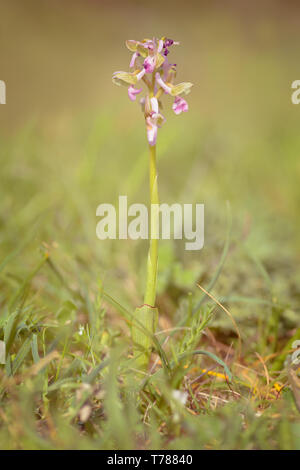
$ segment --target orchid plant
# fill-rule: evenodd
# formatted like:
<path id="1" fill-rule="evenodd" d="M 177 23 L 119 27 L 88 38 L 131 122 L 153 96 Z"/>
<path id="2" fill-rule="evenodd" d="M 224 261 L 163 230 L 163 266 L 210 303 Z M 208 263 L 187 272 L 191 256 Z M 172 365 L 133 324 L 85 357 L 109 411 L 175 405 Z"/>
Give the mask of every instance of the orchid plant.
<path id="1" fill-rule="evenodd" d="M 164 94 L 169 95 L 174 98 L 172 109 L 176 115 L 188 111 L 188 104 L 182 96 L 190 92 L 193 83 L 185 82 L 174 84 L 176 73 L 176 64 L 169 63 L 168 56 L 170 47 L 180 43 L 163 37 L 159 39 L 155 38 L 141 41 L 127 40 L 126 45 L 132 54 L 129 66 L 132 71 L 128 72 L 118 71 L 114 73 L 112 79 L 115 84 L 127 86 L 128 90 L 128 96 L 131 101 L 136 101 L 137 97 L 144 90 L 139 84 L 144 83 L 146 87 L 146 95 L 139 100 L 145 117 L 146 129 L 150 152 L 150 168 L 151 235 L 147 266 L 147 275 L 146 288 L 143 305 L 135 310 L 132 328 L 132 337 L 135 350 L 136 364 L 141 369 L 146 369 L 149 362 L 152 345 L 152 339 L 158 323 L 158 311 L 155 305 L 156 299 L 157 270 L 158 260 L 158 211 L 153 209 L 159 205 L 157 178 L 156 155 L 156 145 L 158 130 L 165 122 L 165 118 L 160 111 L 162 107 L 161 98 Z"/>

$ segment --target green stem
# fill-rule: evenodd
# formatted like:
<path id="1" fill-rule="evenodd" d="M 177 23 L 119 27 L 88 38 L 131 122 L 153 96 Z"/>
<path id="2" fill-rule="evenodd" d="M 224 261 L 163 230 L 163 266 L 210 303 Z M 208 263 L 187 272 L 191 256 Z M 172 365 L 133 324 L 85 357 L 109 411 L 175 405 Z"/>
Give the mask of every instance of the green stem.
<path id="1" fill-rule="evenodd" d="M 132 331 L 132 338 L 134 346 L 135 368 L 142 370 L 146 370 L 148 366 L 153 345 L 153 339 L 158 321 L 158 311 L 155 307 L 157 275 L 158 253 L 158 227 L 159 217 L 158 206 L 159 202 L 158 197 L 156 159 L 156 150 L 155 146 L 150 146 L 150 210 L 151 226 L 150 244 L 147 263 L 147 275 L 146 288 L 144 300 L 144 304 L 136 309 L 133 316 Z"/>
<path id="2" fill-rule="evenodd" d="M 159 217 L 158 206 L 159 202 L 158 193 L 157 177 L 156 156 L 156 146 L 149 146 L 150 152 L 150 159 L 149 163 L 150 175 L 149 181 L 150 185 L 150 214 L 151 226 L 150 244 L 147 263 L 147 273 L 146 290 L 144 299 L 144 303 L 153 307 L 155 306 L 157 277 L 158 253 L 158 235 Z"/>

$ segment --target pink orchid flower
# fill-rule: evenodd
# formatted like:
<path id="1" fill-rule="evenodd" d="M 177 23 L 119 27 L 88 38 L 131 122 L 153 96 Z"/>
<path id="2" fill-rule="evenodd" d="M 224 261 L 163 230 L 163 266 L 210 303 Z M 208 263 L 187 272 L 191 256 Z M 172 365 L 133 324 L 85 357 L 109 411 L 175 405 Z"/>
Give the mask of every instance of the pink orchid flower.
<path id="1" fill-rule="evenodd" d="M 151 98 L 147 97 L 144 104 L 145 108 L 145 117 L 148 141 L 150 146 L 156 145 L 157 134 L 158 128 L 162 126 L 165 121 L 165 119 L 163 115 L 159 113 L 159 109 L 158 100 L 154 97 Z"/>
<path id="2" fill-rule="evenodd" d="M 190 88 L 194 85 L 192 83 L 188 82 L 183 82 L 179 84 L 175 85 L 169 81 L 164 81 L 161 76 L 159 72 L 157 72 L 155 76 L 156 81 L 157 83 L 166 94 L 170 94 L 172 96 L 176 96 L 184 94 L 188 94 L 190 92 Z M 173 79 L 173 76 L 169 78 Z M 170 76 L 170 71 L 169 74 Z"/>
<path id="3" fill-rule="evenodd" d="M 137 59 L 140 55 L 139 52 L 134 52 L 131 59 L 130 63 L 129 67 L 130 65 L 130 69 L 131 68 L 135 67 L 135 64 Z"/>
<path id="4" fill-rule="evenodd" d="M 113 74 L 113 82 L 118 85 L 125 85 L 128 89 L 128 96 L 131 101 L 135 101 L 138 94 L 142 92 L 142 88 L 135 88 L 138 82 L 143 81 L 147 88 L 146 96 L 140 99 L 145 118 L 148 142 L 151 147 L 156 144 L 158 130 L 166 120 L 160 112 L 161 103 L 159 100 L 162 94 L 167 94 L 175 98 L 172 108 L 175 114 L 178 115 L 188 111 L 188 103 L 181 96 L 189 93 L 193 83 L 185 82 L 174 84 L 174 80 L 176 75 L 176 64 L 169 63 L 167 56 L 168 56 L 170 47 L 179 43 L 164 37 L 160 39 L 146 39 L 142 41 L 130 40 L 126 41 L 126 46 L 132 53 L 130 64 L 131 72 L 118 71 Z"/>
<path id="5" fill-rule="evenodd" d="M 154 46 L 149 49 L 149 54 L 145 59 L 143 65 L 146 71 L 146 73 L 153 73 L 155 70 L 158 64 L 160 65 L 164 62 L 164 58 L 161 56 L 160 52 L 162 51 L 164 43 L 163 40 L 159 40 L 157 45 L 155 44 L 155 40 L 152 41 L 153 45 Z"/>
<path id="6" fill-rule="evenodd" d="M 166 92 L 164 93 L 170 94 L 171 92 L 171 87 L 165 83 L 165 82 L 162 78 L 160 74 L 157 72 L 155 77 L 157 84 Z"/>
<path id="7" fill-rule="evenodd" d="M 153 73 L 154 69 L 155 71 L 156 63 L 156 58 L 155 56 L 151 56 L 149 55 L 144 61 L 143 65 L 145 70 L 146 70 L 146 73 Z"/>
<path id="8" fill-rule="evenodd" d="M 129 98 L 131 101 L 135 101 L 136 99 L 136 95 L 142 92 L 142 88 L 138 89 L 135 89 L 133 85 L 130 85 L 128 89 L 128 94 Z"/>
<path id="9" fill-rule="evenodd" d="M 181 112 L 187 112 L 188 110 L 188 103 L 182 98 L 178 96 L 176 96 L 173 104 L 172 107 L 173 110 L 176 115 L 181 114 Z"/>

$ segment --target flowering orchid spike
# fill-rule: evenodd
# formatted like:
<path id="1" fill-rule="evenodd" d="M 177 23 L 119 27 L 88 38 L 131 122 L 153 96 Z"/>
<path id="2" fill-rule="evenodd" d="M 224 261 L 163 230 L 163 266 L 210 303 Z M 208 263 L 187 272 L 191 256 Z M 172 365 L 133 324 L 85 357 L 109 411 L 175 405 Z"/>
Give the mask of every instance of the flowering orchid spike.
<path id="1" fill-rule="evenodd" d="M 160 112 L 161 104 L 159 100 L 162 94 L 167 94 L 175 98 L 172 108 L 175 114 L 177 115 L 188 111 L 188 103 L 181 96 L 187 94 L 191 91 L 192 83 L 188 82 L 183 82 L 178 84 L 174 84 L 174 80 L 176 75 L 176 64 L 170 63 L 168 59 L 171 47 L 180 43 L 169 38 L 163 37 L 159 38 L 145 39 L 141 41 L 133 40 L 126 40 L 126 47 L 132 52 L 130 63 L 131 72 L 127 72 L 119 71 L 114 73 L 112 79 L 115 84 L 120 85 L 125 85 L 128 89 L 128 96 L 131 101 L 136 101 L 136 96 L 142 92 L 142 88 L 136 86 L 139 82 L 143 81 L 146 86 L 146 96 L 140 99 L 145 118 L 147 136 L 150 146 L 154 146 L 156 143 L 158 128 L 166 121 Z"/>
<path id="2" fill-rule="evenodd" d="M 158 130 L 164 123 L 165 119 L 161 112 L 162 104 L 160 100 L 162 94 L 170 95 L 175 98 L 172 108 L 176 115 L 188 111 L 188 105 L 181 95 L 188 94 L 192 86 L 190 82 L 183 82 L 179 84 L 174 84 L 176 73 L 176 64 L 170 63 L 168 59 L 171 47 L 179 43 L 171 39 L 163 37 L 159 38 L 145 39 L 141 41 L 131 40 L 126 40 L 126 46 L 132 54 L 130 62 L 130 72 L 119 71 L 114 73 L 112 79 L 116 85 L 125 85 L 128 90 L 128 96 L 131 101 L 136 101 L 137 95 L 143 91 L 138 85 L 143 82 L 146 88 L 146 93 L 138 100 L 145 118 L 147 139 L 149 144 L 149 174 L 151 234 L 147 263 L 146 285 L 143 305 L 137 308 L 133 316 L 132 329 L 133 350 L 136 368 L 147 369 L 149 363 L 158 318 L 158 311 L 156 307 L 157 274 L 158 266 L 158 241 L 159 213 L 152 208 L 159 205 L 157 168 L 156 161 L 156 145 Z"/>

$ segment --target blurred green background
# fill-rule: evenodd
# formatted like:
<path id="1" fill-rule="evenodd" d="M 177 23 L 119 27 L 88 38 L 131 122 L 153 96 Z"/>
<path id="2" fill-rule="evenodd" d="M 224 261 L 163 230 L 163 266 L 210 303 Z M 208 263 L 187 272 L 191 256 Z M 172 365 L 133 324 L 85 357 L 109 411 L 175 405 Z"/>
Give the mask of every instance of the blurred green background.
<path id="1" fill-rule="evenodd" d="M 0 79 L 5 80 L 7 88 L 7 104 L 0 106 L 1 203 L 0 220 L 0 250 L 2 259 L 16 249 L 21 251 L 10 261 L 9 272 L 22 277 L 36 262 L 41 242 L 51 247 L 59 266 L 72 276 L 86 277 L 91 288 L 101 279 L 109 289 L 130 304 L 140 302 L 143 294 L 146 243 L 127 241 L 99 241 L 96 237 L 96 207 L 103 202 L 115 202 L 119 194 L 127 194 L 130 202 L 147 202 L 147 149 L 143 118 L 138 104 L 128 101 L 126 89 L 115 87 L 110 80 L 114 70 L 128 70 L 130 54 L 125 47 L 124 40 L 165 35 L 182 43 L 172 50 L 172 60 L 178 64 L 178 81 L 188 80 L 195 84 L 188 98 L 190 112 L 175 117 L 168 97 L 164 97 L 164 111 L 167 121 L 159 133 L 158 154 L 160 197 L 163 202 L 203 202 L 205 206 L 205 248 L 199 253 L 186 253 L 181 243 L 162 243 L 159 281 L 161 300 L 167 312 L 172 313 L 173 306 L 162 298 L 171 284 L 180 290 L 190 289 L 198 279 L 205 284 L 211 279 L 221 254 L 227 227 L 226 200 L 230 203 L 233 221 L 232 240 L 233 249 L 216 289 L 219 295 L 242 293 L 248 297 L 258 294 L 264 298 L 270 293 L 261 272 L 262 266 L 271 277 L 274 292 L 299 301 L 299 245 L 300 161 L 299 108 L 291 103 L 291 82 L 299 78 L 299 5 L 295 2 L 276 2 L 202 1 L 196 2 L 88 1 L 2 0 L 0 19 Z M 51 289 L 47 281 L 39 279 L 43 293 Z M 243 317 L 244 308 L 233 307 L 233 312 Z"/>
<path id="2" fill-rule="evenodd" d="M 299 257 L 300 151 L 299 106 L 291 104 L 292 82 L 300 78 L 299 56 L 300 6 L 296 1 L 180 1 L 0 0 L 0 79 L 7 83 L 7 104 L 0 106 L 0 339 L 8 344 L 7 365 L 0 368 L 0 447 L 5 448 L 247 448 L 299 448 L 299 416 L 294 401 L 300 393 L 286 374 L 285 362 L 292 340 L 300 338 L 299 321 L 300 280 Z M 167 36 L 180 42 L 180 46 L 172 48 L 169 59 L 178 64 L 177 80 L 195 83 L 188 98 L 189 112 L 176 117 L 171 108 L 172 102 L 165 95 L 163 112 L 167 120 L 158 136 L 159 193 L 161 202 L 205 203 L 205 244 L 201 252 L 185 252 L 184 241 L 161 241 L 158 284 L 159 330 L 167 330 L 179 324 L 184 325 L 172 338 L 159 331 L 157 336 L 174 367 L 164 383 L 154 372 L 147 387 L 133 396 L 129 385 L 139 377 L 130 373 L 131 336 L 121 313 L 104 301 L 99 285 L 131 311 L 144 299 L 147 241 L 115 240 L 100 241 L 96 237 L 96 207 L 101 203 L 116 203 L 119 195 L 128 195 L 128 203 L 148 202 L 148 148 L 140 105 L 129 101 L 126 89 L 112 85 L 111 76 L 115 70 L 129 70 L 130 54 L 124 40 L 155 36 Z M 189 369 L 177 368 L 178 354 L 200 347 L 224 360 L 235 377 L 230 388 L 219 375 L 205 375 L 202 371 L 216 366 L 210 357 L 192 357 Z M 199 282 L 230 310 L 242 332 L 242 355 L 237 358 L 237 334 L 229 317 L 196 287 Z M 189 390 L 188 402 L 182 416 L 177 419 L 170 393 L 176 389 Z M 187 315 L 201 300 L 202 306 L 192 318 Z M 82 417 L 83 404 L 90 403 L 89 414 Z M 87 402 L 82 401 L 82 390 L 89 390 Z M 212 310 L 209 329 L 204 320 Z M 40 251 L 51 254 L 47 259 Z"/>

